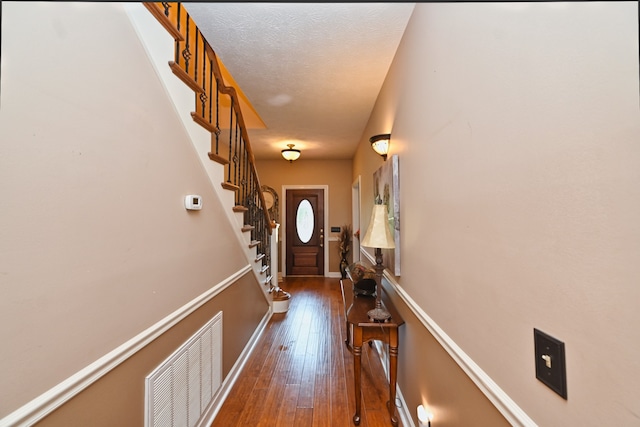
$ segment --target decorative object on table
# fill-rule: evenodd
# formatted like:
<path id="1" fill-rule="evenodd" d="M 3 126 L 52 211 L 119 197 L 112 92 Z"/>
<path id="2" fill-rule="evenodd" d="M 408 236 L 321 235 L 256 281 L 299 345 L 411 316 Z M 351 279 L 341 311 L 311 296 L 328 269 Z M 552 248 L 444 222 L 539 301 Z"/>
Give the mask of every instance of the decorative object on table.
<path id="1" fill-rule="evenodd" d="M 353 263 L 348 268 L 349 275 L 353 283 L 353 291 L 355 295 L 370 296 L 375 296 L 376 288 L 376 272 L 371 268 L 366 267 L 360 263 Z"/>
<path id="2" fill-rule="evenodd" d="M 272 309 L 274 313 L 283 313 L 288 311 L 291 297 L 290 293 L 285 291 L 278 286 L 273 288 L 269 291 L 272 295 Z"/>
<path id="3" fill-rule="evenodd" d="M 383 322 L 388 320 L 391 316 L 389 312 L 383 307 L 381 299 L 382 289 L 381 285 L 384 268 L 383 264 L 382 249 L 391 249 L 395 248 L 394 240 L 388 225 L 386 205 L 378 204 L 373 206 L 372 214 L 367 231 L 361 245 L 370 248 L 375 248 L 375 258 L 376 264 L 374 267 L 376 274 L 376 285 L 378 290 L 376 293 L 376 304 L 375 308 L 369 311 L 368 316 L 373 321 Z"/>
<path id="4" fill-rule="evenodd" d="M 338 245 L 339 253 L 341 258 L 340 265 L 341 278 L 344 279 L 346 278 L 346 270 L 349 264 L 348 265 L 347 257 L 351 248 L 351 227 L 348 225 L 342 225 L 339 237 L 339 247 Z"/>
<path id="5" fill-rule="evenodd" d="M 383 257 L 384 263 L 395 276 L 401 276 L 400 261 L 400 217 L 399 164 L 398 156 L 394 155 L 390 157 L 390 161 L 386 162 L 373 174 L 374 182 L 374 204 L 383 204 L 387 206 L 387 217 L 393 237 L 395 248 L 391 250 L 387 250 L 383 251 Z"/>

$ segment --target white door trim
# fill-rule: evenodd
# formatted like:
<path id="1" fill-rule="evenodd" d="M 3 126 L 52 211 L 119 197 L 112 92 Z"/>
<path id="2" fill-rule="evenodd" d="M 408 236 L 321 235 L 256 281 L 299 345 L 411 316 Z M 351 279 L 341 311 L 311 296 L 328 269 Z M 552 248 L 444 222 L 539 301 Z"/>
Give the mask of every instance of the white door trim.
<path id="1" fill-rule="evenodd" d="M 360 218 L 361 196 L 361 175 L 358 176 L 352 185 L 352 232 L 354 233 L 360 229 Z M 360 262 L 360 238 L 352 237 L 352 250 L 353 262 Z M 360 234 L 363 235 L 362 231 Z"/>
<path id="2" fill-rule="evenodd" d="M 324 256 L 324 276 L 328 278 L 329 272 L 329 261 L 328 242 L 327 238 L 328 234 L 327 230 L 329 222 L 329 185 L 282 185 L 281 189 L 282 199 L 283 199 L 281 211 L 282 215 L 282 222 L 281 226 L 282 234 L 280 241 L 283 242 L 281 247 L 282 251 L 281 268 L 282 276 L 286 278 L 286 259 L 287 255 L 286 234 L 287 233 L 286 226 L 287 220 L 286 216 L 287 210 L 286 204 L 287 196 L 287 190 L 310 189 L 320 189 L 324 190 L 324 236 L 323 240 Z"/>

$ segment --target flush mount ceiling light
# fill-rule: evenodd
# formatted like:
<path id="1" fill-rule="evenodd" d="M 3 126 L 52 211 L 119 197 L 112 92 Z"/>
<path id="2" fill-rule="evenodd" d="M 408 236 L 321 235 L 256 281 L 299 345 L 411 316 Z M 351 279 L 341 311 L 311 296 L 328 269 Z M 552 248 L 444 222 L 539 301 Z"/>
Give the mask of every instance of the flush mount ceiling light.
<path id="1" fill-rule="evenodd" d="M 293 148 L 295 144 L 288 144 L 286 145 L 290 148 L 282 150 L 281 153 L 284 159 L 289 161 L 290 163 L 299 158 L 301 153 L 300 150 L 296 149 Z"/>
<path id="2" fill-rule="evenodd" d="M 390 134 L 380 134 L 378 135 L 372 136 L 369 140 L 374 151 L 382 157 L 386 161 L 389 150 L 390 144 Z"/>

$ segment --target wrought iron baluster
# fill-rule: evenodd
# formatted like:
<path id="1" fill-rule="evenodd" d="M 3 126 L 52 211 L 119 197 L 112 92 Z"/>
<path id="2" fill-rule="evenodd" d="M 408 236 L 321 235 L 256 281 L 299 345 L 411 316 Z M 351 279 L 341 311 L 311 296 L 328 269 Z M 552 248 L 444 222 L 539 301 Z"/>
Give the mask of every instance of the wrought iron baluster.
<path id="1" fill-rule="evenodd" d="M 243 189 L 243 199 L 245 200 L 249 197 L 248 180 L 247 181 L 248 176 L 247 172 L 248 158 L 248 152 L 246 142 L 243 137 L 241 140 L 242 144 L 241 150 L 242 168 L 242 177 L 241 181 Z"/>
<path id="2" fill-rule="evenodd" d="M 231 183 L 231 176 L 232 152 L 232 145 L 233 131 L 232 133 L 233 125 L 233 110 L 234 104 L 233 97 L 231 97 L 230 117 L 229 132 L 229 164 L 227 178 L 227 182 Z"/>
<path id="3" fill-rule="evenodd" d="M 175 47 L 175 63 L 179 65 L 180 63 L 180 43 L 177 39 L 175 42 L 176 46 Z M 178 5 L 177 12 L 177 29 L 180 34 L 181 26 L 181 14 L 182 6 L 181 8 L 179 3 Z"/>
<path id="4" fill-rule="evenodd" d="M 206 52 L 204 48 L 202 50 L 203 57 L 202 64 L 202 91 L 200 94 L 199 98 L 201 102 L 201 116 L 203 119 L 205 118 L 207 101 L 208 99 L 208 93 L 206 87 Z M 197 33 L 196 42 L 201 39 L 202 37 L 203 48 L 205 43 L 204 38 L 196 26 Z M 198 44 L 196 43 L 196 53 L 198 50 Z M 196 58 L 198 58 L 199 54 L 196 54 Z M 197 66 L 196 68 L 196 76 L 197 74 Z"/>
<path id="5" fill-rule="evenodd" d="M 219 89 L 219 83 L 218 78 L 215 79 L 216 85 L 216 108 L 215 112 L 216 118 L 216 130 L 215 135 L 216 135 L 215 139 L 216 139 L 215 147 L 216 149 L 215 154 L 219 156 L 219 136 L 221 132 L 219 120 L 219 106 L 220 108 L 219 97 L 220 94 Z M 212 63 L 211 67 L 213 70 L 213 65 Z"/>
<path id="6" fill-rule="evenodd" d="M 164 15 L 167 17 L 169 17 L 170 13 L 170 8 L 172 7 L 169 2 L 161 2 L 162 5 L 164 9 Z"/>
<path id="7" fill-rule="evenodd" d="M 198 69 L 199 49 L 199 38 L 200 40 L 199 34 L 199 30 L 196 25 L 195 47 L 195 53 L 194 74 L 194 79 L 197 83 L 198 79 Z"/>
<path id="8" fill-rule="evenodd" d="M 203 59 L 202 60 L 202 87 L 203 91 L 201 95 L 202 107 L 202 117 L 205 118 L 206 116 L 206 110 L 207 100 L 209 100 L 208 95 L 206 82 L 207 78 L 206 67 L 207 63 L 206 58 L 206 53 L 204 36 L 198 31 L 198 38 L 202 38 L 203 47 L 202 52 Z M 209 117 L 208 123 L 210 123 L 210 119 Z M 204 97 L 204 100 L 202 100 L 202 97 Z"/>
<path id="9" fill-rule="evenodd" d="M 182 56 L 185 62 L 184 70 L 188 75 L 189 69 L 189 64 L 191 56 L 189 35 L 190 29 L 190 18 L 187 12 L 186 19 L 186 35 L 185 39 L 184 48 L 182 52 Z"/>
<path id="10" fill-rule="evenodd" d="M 239 173 L 239 160 L 238 139 L 239 129 L 237 117 L 236 113 L 236 124 L 234 130 L 234 157 L 233 155 L 234 167 L 233 176 L 234 184 L 240 186 Z M 236 204 L 240 204 L 240 196 L 239 191 L 236 195 Z"/>
<path id="11" fill-rule="evenodd" d="M 258 190 L 255 179 L 252 179 L 252 200 L 254 200 L 254 216 L 253 223 L 255 228 L 256 234 L 255 238 L 261 242 L 261 246 L 260 253 L 264 253 L 264 248 L 262 238 L 261 229 L 259 225 L 260 219 L 260 215 L 261 211 L 259 205 L 259 200 Z"/>
<path id="12" fill-rule="evenodd" d="M 213 76 L 213 72 L 211 64 L 211 61 L 209 61 L 209 92 L 208 90 L 209 101 L 208 122 L 212 124 L 212 98 L 211 96 L 212 92 L 212 88 L 213 80 L 212 82 Z M 216 153 L 217 155 L 217 151 L 216 149 Z"/>

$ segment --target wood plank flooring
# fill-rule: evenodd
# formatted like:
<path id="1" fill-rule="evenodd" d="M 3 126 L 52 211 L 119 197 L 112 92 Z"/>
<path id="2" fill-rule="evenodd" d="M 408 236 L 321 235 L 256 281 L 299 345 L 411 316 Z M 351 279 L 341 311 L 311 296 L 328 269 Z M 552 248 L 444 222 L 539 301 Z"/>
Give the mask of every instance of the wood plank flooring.
<path id="1" fill-rule="evenodd" d="M 355 411 L 353 357 L 345 343 L 345 317 L 340 288 L 339 280 L 319 277 L 293 277 L 289 276 L 281 286 L 292 294 L 288 313 L 274 313 L 264 333 L 214 421 L 212 427 L 256 426 L 283 427 L 346 427 L 353 426 L 352 418 Z M 362 355 L 362 404 L 361 427 L 391 426 L 385 404 L 389 400 L 388 386 L 380 360 L 375 348 L 364 345 Z"/>

